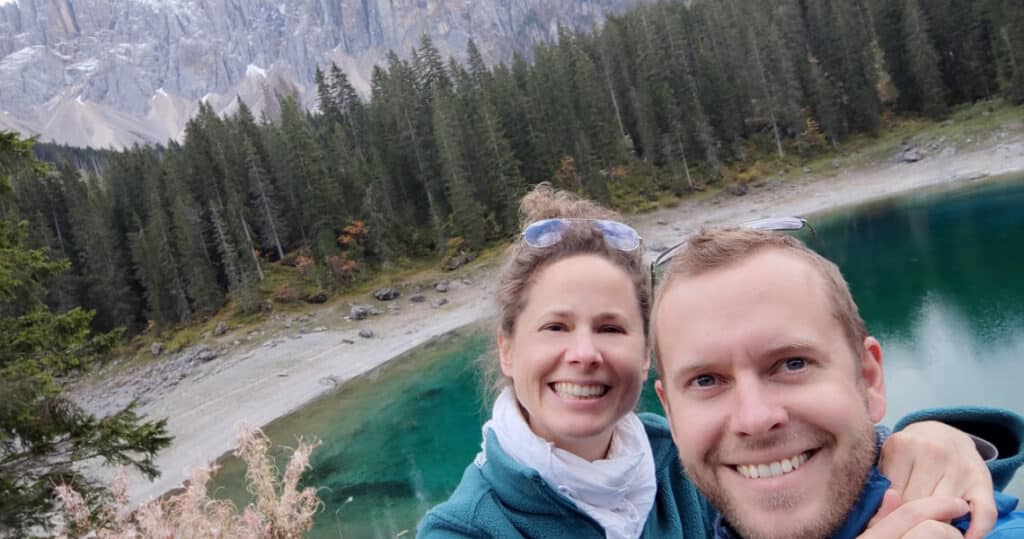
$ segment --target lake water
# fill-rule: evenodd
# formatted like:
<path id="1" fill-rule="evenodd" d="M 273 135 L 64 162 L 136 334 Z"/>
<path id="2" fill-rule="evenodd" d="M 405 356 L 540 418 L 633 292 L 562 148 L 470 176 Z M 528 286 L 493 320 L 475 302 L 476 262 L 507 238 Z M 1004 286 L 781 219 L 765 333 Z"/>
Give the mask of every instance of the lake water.
<path id="1" fill-rule="evenodd" d="M 818 232 L 811 245 L 841 266 L 872 334 L 882 342 L 889 398 L 888 423 L 910 411 L 924 407 L 964 404 L 990 405 L 1024 412 L 1024 176 L 1001 181 L 982 182 L 957 189 L 925 192 L 811 219 Z M 265 430 L 277 445 L 294 447 L 298 435 L 321 437 L 323 444 L 313 455 L 313 468 L 303 482 L 318 488 L 326 507 L 318 516 L 312 536 L 360 538 L 412 536 L 418 519 L 429 507 L 445 499 L 461 477 L 462 471 L 480 448 L 480 426 L 487 417 L 475 361 L 492 353 L 489 326 L 485 323 L 446 336 L 269 425 Z M 216 482 L 218 494 L 244 503 L 241 470 L 236 460 L 227 458 Z M 661 412 L 652 388 L 645 389 L 640 409 Z M 1013 483 L 1008 491 L 1024 496 L 1024 476 Z"/>

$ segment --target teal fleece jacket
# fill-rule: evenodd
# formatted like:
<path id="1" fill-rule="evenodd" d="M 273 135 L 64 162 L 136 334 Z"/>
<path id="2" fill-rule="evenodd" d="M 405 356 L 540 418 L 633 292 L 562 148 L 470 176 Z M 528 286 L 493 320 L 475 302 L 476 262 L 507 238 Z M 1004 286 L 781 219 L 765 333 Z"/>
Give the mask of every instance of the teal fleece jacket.
<path id="1" fill-rule="evenodd" d="M 492 432 L 486 436 L 486 461 L 479 467 L 475 462 L 468 466 L 459 485 L 448 500 L 429 511 L 420 522 L 417 537 L 428 539 L 456 538 L 535 539 L 586 538 L 604 539 L 605 535 L 602 527 L 544 481 L 536 470 L 522 466 L 506 455 Z M 648 516 L 642 538 L 713 538 L 717 513 L 684 474 L 665 418 L 655 414 L 639 414 L 649 437 L 655 462 L 658 487 L 654 506 Z M 934 420 L 949 424 L 994 443 L 1000 452 L 999 458 L 989 464 L 996 490 L 1003 489 L 1024 461 L 1024 419 L 1017 413 L 992 408 L 958 407 L 929 409 L 910 414 L 897 424 L 896 431 L 917 421 Z"/>
<path id="2" fill-rule="evenodd" d="M 486 460 L 481 467 L 470 463 L 451 498 L 430 511 L 420 522 L 417 537 L 430 539 L 445 538 L 495 538 L 506 539 L 535 538 L 554 539 L 563 537 L 604 539 L 604 529 L 595 521 L 578 509 L 573 502 L 547 484 L 536 470 L 520 465 L 503 451 L 492 431 L 486 437 Z M 647 519 L 642 537 L 661 538 L 705 538 L 711 536 L 716 513 L 684 474 L 665 418 L 657 414 L 639 414 L 650 440 L 656 468 L 657 489 L 655 504 Z"/>

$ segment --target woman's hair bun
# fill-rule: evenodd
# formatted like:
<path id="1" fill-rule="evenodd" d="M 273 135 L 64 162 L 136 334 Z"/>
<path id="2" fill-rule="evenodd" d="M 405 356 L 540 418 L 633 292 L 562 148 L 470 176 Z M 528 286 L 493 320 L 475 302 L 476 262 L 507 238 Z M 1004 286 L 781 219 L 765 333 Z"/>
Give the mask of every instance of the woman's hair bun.
<path id="1" fill-rule="evenodd" d="M 528 193 L 524 196 L 520 204 L 519 213 L 521 227 L 540 220 L 559 217 L 621 220 L 621 215 L 596 203 L 589 200 L 581 199 L 575 194 L 569 191 L 556 189 L 548 182 L 543 182 L 538 184 Z"/>

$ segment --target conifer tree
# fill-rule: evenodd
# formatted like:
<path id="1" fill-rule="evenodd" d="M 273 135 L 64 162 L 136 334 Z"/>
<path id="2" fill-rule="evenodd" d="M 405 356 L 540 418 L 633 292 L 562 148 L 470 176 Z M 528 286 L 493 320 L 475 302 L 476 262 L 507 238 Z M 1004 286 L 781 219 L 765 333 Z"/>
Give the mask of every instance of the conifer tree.
<path id="1" fill-rule="evenodd" d="M 906 50 L 907 63 L 914 82 L 915 93 L 917 98 L 917 110 L 932 118 L 941 118 L 948 112 L 945 100 L 945 86 L 940 76 L 938 65 L 939 59 L 930 39 L 928 23 L 918 0 L 903 0 L 904 45 Z"/>
<path id="2" fill-rule="evenodd" d="M 474 195 L 472 186 L 466 176 L 466 165 L 458 134 L 458 127 L 454 117 L 451 92 L 437 86 L 433 99 L 434 119 L 434 129 L 440 154 L 442 172 L 448 199 L 452 207 L 451 218 L 454 233 L 464 238 L 468 246 L 474 250 L 483 247 L 486 229 L 481 206 Z"/>
<path id="3" fill-rule="evenodd" d="M 166 432 L 166 420 L 144 421 L 135 411 L 134 404 L 100 420 L 63 396 L 63 380 L 90 365 L 98 356 L 111 350 L 118 342 L 119 333 L 95 334 L 89 328 L 92 312 L 78 308 L 60 313 L 49 311 L 41 301 L 48 279 L 67 268 L 66 262 L 52 261 L 45 250 L 24 247 L 26 225 L 6 218 L 0 221 L 0 394 L 5 395 L 0 410 L 0 528 L 0 534 L 16 536 L 35 534 L 52 526 L 51 513 L 54 508 L 54 485 L 73 482 L 94 508 L 103 489 L 97 482 L 77 474 L 77 465 L 92 458 L 108 464 L 130 465 L 151 478 L 159 474 L 152 457 L 171 442 Z M 53 173 L 31 156 L 31 141 L 24 141 L 12 133 L 0 131 L 0 195 L 10 197 L 10 177 L 42 177 Z"/>

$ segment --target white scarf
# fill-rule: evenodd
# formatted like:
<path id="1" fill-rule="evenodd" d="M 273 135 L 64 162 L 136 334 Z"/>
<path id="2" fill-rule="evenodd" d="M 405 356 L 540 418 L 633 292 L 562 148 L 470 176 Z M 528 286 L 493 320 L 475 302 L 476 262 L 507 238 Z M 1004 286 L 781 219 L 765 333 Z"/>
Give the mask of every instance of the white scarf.
<path id="1" fill-rule="evenodd" d="M 493 430 L 502 449 L 518 463 L 537 470 L 543 479 L 556 490 L 573 501 L 576 506 L 600 524 L 609 539 L 636 539 L 641 535 L 648 515 L 653 506 L 657 489 L 652 449 L 641 420 L 633 413 L 626 414 L 615 426 L 607 458 L 591 462 L 557 447 L 533 433 L 523 416 L 512 387 L 504 389 L 495 402 L 491 420 L 483 426 L 484 450 L 476 459 L 478 467 L 486 460 L 486 436 L 488 430 Z"/>

